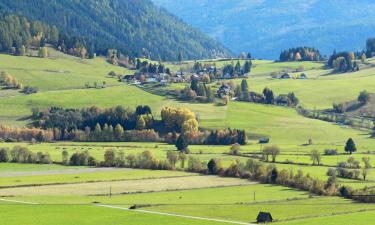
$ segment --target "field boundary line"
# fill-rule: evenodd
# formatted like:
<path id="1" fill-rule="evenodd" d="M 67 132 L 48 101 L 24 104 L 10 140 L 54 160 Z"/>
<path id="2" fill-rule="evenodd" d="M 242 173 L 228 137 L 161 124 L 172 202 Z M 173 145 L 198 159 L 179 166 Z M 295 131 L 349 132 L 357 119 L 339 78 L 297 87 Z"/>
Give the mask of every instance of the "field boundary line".
<path id="1" fill-rule="evenodd" d="M 0 201 L 10 202 L 19 203 L 31 205 L 36 205 L 40 203 L 28 202 L 24 201 L 12 200 L 1 198 L 0 197 Z"/>
<path id="2" fill-rule="evenodd" d="M 216 219 L 203 217 L 191 216 L 184 215 L 178 214 L 167 213 L 159 212 L 144 210 L 138 210 L 136 209 L 132 210 L 127 208 L 109 205 L 108 205 L 99 204 L 95 206 L 110 208 L 124 210 L 129 211 L 133 211 L 141 213 L 145 213 L 152 214 L 167 216 L 178 217 L 190 219 L 201 220 L 211 221 L 232 224 L 248 225 L 252 225 L 254 224 L 243 222 L 235 221 Z"/>

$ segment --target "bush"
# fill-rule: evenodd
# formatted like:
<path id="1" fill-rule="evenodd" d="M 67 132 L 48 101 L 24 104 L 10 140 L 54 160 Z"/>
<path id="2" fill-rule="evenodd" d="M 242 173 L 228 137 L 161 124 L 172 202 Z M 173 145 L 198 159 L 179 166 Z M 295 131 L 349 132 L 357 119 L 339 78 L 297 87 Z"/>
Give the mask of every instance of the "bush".
<path id="1" fill-rule="evenodd" d="M 29 95 L 27 94 L 33 94 L 38 92 L 39 90 L 38 88 L 27 86 L 25 86 L 22 91 L 22 93 Z"/>
<path id="2" fill-rule="evenodd" d="M 236 143 L 234 144 L 230 147 L 230 149 L 229 154 L 232 155 L 239 155 L 240 153 L 240 145 Z"/>
<path id="3" fill-rule="evenodd" d="M 324 151 L 324 155 L 338 155 L 338 153 L 337 149 L 325 149 Z"/>
<path id="4" fill-rule="evenodd" d="M 7 162 L 9 161 L 9 157 L 8 150 L 7 148 L 4 148 L 0 149 L 0 162 Z"/>

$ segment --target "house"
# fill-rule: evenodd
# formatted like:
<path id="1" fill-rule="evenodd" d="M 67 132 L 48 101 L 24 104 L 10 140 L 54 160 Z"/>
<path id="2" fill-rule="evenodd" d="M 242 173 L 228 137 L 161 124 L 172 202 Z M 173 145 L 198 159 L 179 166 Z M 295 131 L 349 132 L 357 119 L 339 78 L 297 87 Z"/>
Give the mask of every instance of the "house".
<path id="1" fill-rule="evenodd" d="M 149 83 L 153 83 L 157 82 L 157 79 L 153 77 L 148 77 L 150 78 L 146 78 L 146 82 Z"/>
<path id="2" fill-rule="evenodd" d="M 127 75 L 123 76 L 121 80 L 123 81 L 121 82 L 129 82 L 135 79 L 135 75 Z"/>
<path id="3" fill-rule="evenodd" d="M 223 79 L 230 79 L 233 77 L 228 73 L 226 73 L 223 77 Z"/>
<path id="4" fill-rule="evenodd" d="M 287 73 L 283 73 L 285 74 L 281 75 L 280 79 L 291 79 L 291 75 Z"/>
<path id="5" fill-rule="evenodd" d="M 258 216 L 257 217 L 257 223 L 268 223 L 273 221 L 273 219 L 270 213 L 268 212 L 259 212 Z"/>
<path id="6" fill-rule="evenodd" d="M 268 144 L 270 140 L 268 137 L 263 137 L 259 139 L 259 144 Z"/>
<path id="7" fill-rule="evenodd" d="M 217 91 L 217 96 L 221 98 L 230 94 L 231 89 L 229 85 L 227 84 L 223 84 Z"/>
<path id="8" fill-rule="evenodd" d="M 131 83 L 128 84 L 130 85 L 139 85 L 142 83 L 140 81 L 136 80 Z"/>
<path id="9" fill-rule="evenodd" d="M 277 105 L 288 106 L 289 104 L 289 99 L 288 95 L 284 94 L 280 94 L 276 99 L 276 103 Z"/>
<path id="10" fill-rule="evenodd" d="M 168 80 L 161 80 L 160 83 L 161 86 L 167 86 L 168 84 Z"/>
<path id="11" fill-rule="evenodd" d="M 299 77 L 299 79 L 307 79 L 307 77 L 305 73 L 301 73 Z"/>

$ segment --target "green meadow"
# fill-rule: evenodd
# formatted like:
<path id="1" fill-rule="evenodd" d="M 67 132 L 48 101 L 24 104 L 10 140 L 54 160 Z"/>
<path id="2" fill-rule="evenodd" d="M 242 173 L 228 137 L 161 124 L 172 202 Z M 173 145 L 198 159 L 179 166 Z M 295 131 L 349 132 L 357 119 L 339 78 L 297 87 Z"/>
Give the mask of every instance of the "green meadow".
<path id="1" fill-rule="evenodd" d="M 270 211 L 276 220 L 276 224 L 287 225 L 298 224 L 317 225 L 323 224 L 366 225 L 373 225 L 375 218 L 374 205 L 357 203 L 337 197 L 318 197 L 305 192 L 286 187 L 255 183 L 247 180 L 207 177 L 181 171 L 161 171 L 60 166 L 62 150 L 66 150 L 71 155 L 76 152 L 87 151 L 98 160 L 103 160 L 104 152 L 109 149 L 122 150 L 126 154 L 137 154 L 147 150 L 152 152 L 158 160 L 165 160 L 167 150 L 175 150 L 175 146 L 162 143 L 94 143 L 64 142 L 34 144 L 22 143 L 0 143 L 0 147 L 11 148 L 16 145 L 24 145 L 31 151 L 49 153 L 55 164 L 48 165 L 0 163 L 0 210 L 4 225 L 95 224 L 121 225 L 176 224 L 193 225 L 232 224 L 218 220 L 228 220 L 240 223 L 254 223 L 259 211 Z M 52 51 L 51 57 L 46 59 L 0 55 L 0 69 L 12 74 L 26 86 L 38 87 L 40 92 L 27 96 L 13 90 L 0 90 L 0 123 L 13 126 L 26 126 L 30 121 L 31 109 L 55 106 L 70 108 L 79 108 L 92 106 L 109 107 L 120 105 L 134 109 L 138 105 L 149 105 L 157 118 L 163 106 L 188 107 L 196 113 L 201 127 L 206 129 L 231 128 L 244 129 L 250 137 L 249 144 L 240 148 L 241 156 L 228 155 L 230 146 L 189 145 L 190 154 L 205 163 L 214 158 L 222 159 L 223 165 L 227 167 L 237 160 L 245 162 L 252 157 L 260 157 L 264 145 L 257 143 L 258 137 L 270 137 L 270 143 L 280 146 L 281 152 L 274 163 L 277 168 L 303 172 L 324 181 L 328 179 L 327 170 L 335 167 L 338 162 L 345 161 L 351 156 L 344 152 L 345 141 L 351 137 L 356 141 L 358 151 L 352 155 L 358 162 L 364 157 L 370 157 L 372 163 L 375 159 L 373 154 L 375 143 L 367 131 L 303 117 L 291 108 L 231 101 L 227 106 L 179 101 L 164 94 L 168 90 L 182 88 L 189 84 L 176 84 L 166 87 L 139 87 L 127 85 L 107 75 L 111 71 L 122 74 L 135 73 L 124 68 L 111 65 L 103 58 L 80 59 Z M 310 109 L 329 109 L 333 102 L 342 102 L 356 99 L 359 92 L 365 89 L 374 93 L 375 69 L 370 67 L 354 73 L 331 75 L 322 62 L 285 62 L 281 63 L 264 60 L 254 60 L 252 71 L 247 78 L 250 90 L 260 92 L 267 86 L 277 94 L 295 92 L 302 105 Z M 365 187 L 375 187 L 375 169 L 370 169 L 367 181 L 360 180 L 338 179 L 338 184 L 358 189 Z M 313 149 L 324 153 L 324 149 L 337 149 L 340 155 L 322 157 L 321 166 L 313 166 L 309 154 Z M 305 80 L 293 79 L 284 80 L 272 78 L 271 73 L 288 72 L 297 77 L 302 69 L 309 78 Z M 178 63 L 165 63 L 174 71 L 192 66 L 194 61 Z M 221 67 L 238 60 L 202 60 L 201 62 Z M 143 206 L 139 209 L 147 212 L 126 210 L 134 204 Z M 102 86 L 104 80 L 106 87 L 86 89 L 85 84 Z M 119 208 L 100 207 L 99 204 L 114 206 Z M 240 83 L 242 79 L 233 79 L 234 83 Z M 220 82 L 211 85 L 216 88 Z M 176 169 L 182 169 L 179 162 Z M 313 144 L 307 145 L 309 138 Z"/>

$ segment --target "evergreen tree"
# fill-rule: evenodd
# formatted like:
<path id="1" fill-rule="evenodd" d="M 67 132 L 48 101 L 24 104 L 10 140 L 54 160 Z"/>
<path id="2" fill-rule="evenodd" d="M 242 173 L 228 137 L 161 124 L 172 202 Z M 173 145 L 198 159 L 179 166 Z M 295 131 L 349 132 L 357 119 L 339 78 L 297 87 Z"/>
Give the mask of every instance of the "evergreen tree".
<path id="1" fill-rule="evenodd" d="M 268 104 L 274 104 L 274 95 L 272 90 L 266 87 L 263 91 L 263 95 L 265 96 L 265 103 Z"/>
<path id="2" fill-rule="evenodd" d="M 216 161 L 215 159 L 211 159 L 208 163 L 207 165 L 207 169 L 209 174 L 215 174 L 216 172 Z"/>
<path id="3" fill-rule="evenodd" d="M 357 150 L 356 146 L 353 139 L 351 138 L 349 138 L 346 143 L 345 150 L 345 151 L 350 153 L 351 155 L 354 151 L 355 153 Z"/>
<path id="4" fill-rule="evenodd" d="M 176 148 L 180 151 L 186 151 L 188 146 L 188 142 L 186 138 L 182 133 L 178 138 L 176 142 L 176 146 L 175 144 Z"/>
<path id="5" fill-rule="evenodd" d="M 244 65 L 243 70 L 244 74 L 250 73 L 251 71 L 252 62 L 250 61 L 246 61 Z"/>
<path id="6" fill-rule="evenodd" d="M 207 93 L 206 95 L 206 89 L 204 84 L 200 83 L 199 82 L 197 94 L 198 96 L 202 96 L 206 97 Z"/>
<path id="7" fill-rule="evenodd" d="M 242 97 L 241 95 L 242 100 L 243 100 L 247 101 L 249 98 L 249 89 L 248 84 L 246 79 L 243 79 L 241 82 L 241 87 Z"/>
<path id="8" fill-rule="evenodd" d="M 237 61 L 237 62 L 234 69 L 237 74 L 242 74 L 241 67 L 241 65 L 239 61 Z"/>
<path id="9" fill-rule="evenodd" d="M 198 90 L 198 80 L 197 80 L 194 78 L 191 79 L 191 84 L 190 89 L 196 92 L 197 94 Z"/>
<path id="10" fill-rule="evenodd" d="M 235 97 L 239 98 L 237 99 L 242 99 L 243 98 L 243 94 L 241 88 L 241 86 L 240 85 L 236 85 L 235 92 L 234 90 Z"/>

